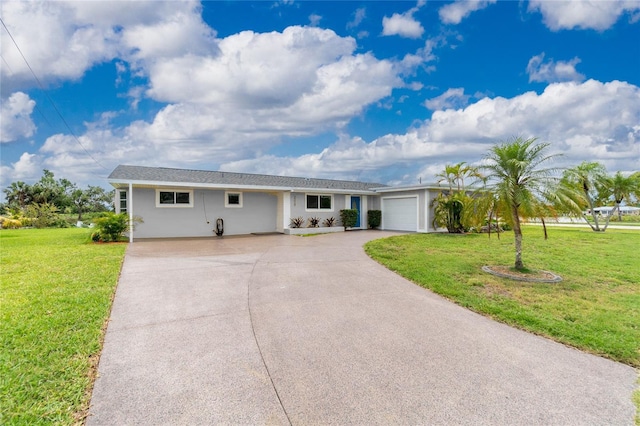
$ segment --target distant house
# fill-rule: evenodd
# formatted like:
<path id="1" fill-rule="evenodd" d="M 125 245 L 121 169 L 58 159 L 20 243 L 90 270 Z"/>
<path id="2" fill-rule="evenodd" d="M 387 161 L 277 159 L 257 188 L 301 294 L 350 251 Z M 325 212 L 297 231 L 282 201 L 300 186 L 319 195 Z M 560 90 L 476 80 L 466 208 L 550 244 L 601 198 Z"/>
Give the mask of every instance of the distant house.
<path id="1" fill-rule="evenodd" d="M 239 235 L 257 233 L 293 233 L 308 232 L 292 228 L 290 219 L 301 217 L 307 222 L 310 217 L 320 218 L 320 223 L 333 216 L 339 223 L 340 209 L 353 208 L 359 212 L 355 229 L 367 229 L 367 210 L 382 210 L 382 229 L 415 232 L 435 232 L 432 222 L 433 212 L 431 202 L 443 188 L 438 185 L 422 185 L 395 187 L 366 182 L 209 171 L 120 165 L 108 177 L 109 183 L 116 188 L 115 197 L 116 212 L 140 217 L 144 220 L 130 233 L 130 240 L 144 238 L 201 237 L 215 235 L 217 220 L 223 219 L 224 235 Z M 342 228 L 326 228 L 312 231 L 335 232 Z"/>
<path id="2" fill-rule="evenodd" d="M 624 206 L 619 207 L 621 215 L 640 215 L 640 207 Z M 597 207 L 592 210 L 597 214 L 605 216 L 609 215 L 615 207 L 609 206 L 605 206 L 601 207 Z M 591 212 L 587 211 L 587 215 Z"/>

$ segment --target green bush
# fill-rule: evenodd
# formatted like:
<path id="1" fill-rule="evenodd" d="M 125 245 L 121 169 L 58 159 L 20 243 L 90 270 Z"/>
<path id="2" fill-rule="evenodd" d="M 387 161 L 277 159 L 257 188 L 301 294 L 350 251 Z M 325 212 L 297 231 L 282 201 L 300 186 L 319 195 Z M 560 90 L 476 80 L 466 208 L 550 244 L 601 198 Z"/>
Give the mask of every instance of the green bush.
<path id="1" fill-rule="evenodd" d="M 434 216 L 431 224 L 436 228 L 442 227 L 446 227 L 449 233 L 463 233 L 468 231 L 469 227 L 464 221 L 463 215 L 465 206 L 470 204 L 470 198 L 465 194 L 461 192 L 457 192 L 450 194 L 445 194 L 441 193 L 433 200 L 431 205 L 434 207 Z"/>
<path id="2" fill-rule="evenodd" d="M 15 219 L 3 217 L 0 216 L 0 227 L 3 229 L 15 229 L 20 228 L 22 227 L 22 223 L 19 219 Z"/>
<path id="3" fill-rule="evenodd" d="M 47 203 L 35 203 L 28 206 L 26 210 L 26 216 L 30 218 L 31 225 L 36 228 L 59 227 L 67 227 L 62 224 L 64 219 L 60 220 L 57 207 L 55 205 Z"/>
<path id="4" fill-rule="evenodd" d="M 381 210 L 368 210 L 367 215 L 367 221 L 369 228 L 373 229 L 378 228 L 381 224 Z"/>
<path id="5" fill-rule="evenodd" d="M 111 242 L 112 241 L 119 241 L 123 233 L 129 230 L 129 219 L 126 213 L 117 214 L 112 212 L 108 212 L 96 220 L 96 225 L 97 231 L 92 236 L 92 240 L 97 241 Z"/>
<path id="6" fill-rule="evenodd" d="M 340 217 L 343 225 L 345 229 L 354 227 L 357 223 L 358 211 L 357 209 L 344 209 L 340 211 Z"/>

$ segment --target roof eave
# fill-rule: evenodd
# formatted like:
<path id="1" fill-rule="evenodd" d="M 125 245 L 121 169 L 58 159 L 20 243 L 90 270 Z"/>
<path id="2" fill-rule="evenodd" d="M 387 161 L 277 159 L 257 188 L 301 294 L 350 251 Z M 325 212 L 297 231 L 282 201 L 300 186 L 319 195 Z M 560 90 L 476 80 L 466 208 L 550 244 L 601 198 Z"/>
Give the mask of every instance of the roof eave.
<path id="1" fill-rule="evenodd" d="M 210 189 L 229 190 L 227 189 L 238 190 L 269 191 L 296 192 L 311 192 L 316 193 L 321 192 L 339 194 L 375 195 L 377 193 L 373 190 L 349 189 L 314 187 L 299 187 L 279 186 L 257 185 L 229 184 L 183 182 L 152 181 L 140 180 L 117 179 L 113 178 L 107 180 L 111 185 L 116 188 L 128 187 L 129 185 L 151 187 L 180 188 L 193 188 Z"/>

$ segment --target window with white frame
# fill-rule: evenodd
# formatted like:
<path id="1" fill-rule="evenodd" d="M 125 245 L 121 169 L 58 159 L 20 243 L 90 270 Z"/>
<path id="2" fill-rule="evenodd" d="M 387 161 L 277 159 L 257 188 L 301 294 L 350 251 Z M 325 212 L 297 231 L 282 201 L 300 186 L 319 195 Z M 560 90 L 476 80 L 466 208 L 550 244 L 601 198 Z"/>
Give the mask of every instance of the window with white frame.
<path id="1" fill-rule="evenodd" d="M 333 195 L 317 194 L 306 194 L 306 205 L 305 207 L 307 211 L 333 211 Z"/>
<path id="2" fill-rule="evenodd" d="M 238 192 L 226 191 L 225 194 L 225 207 L 230 208 L 242 208 L 243 206 L 243 196 L 242 192 Z"/>
<path id="3" fill-rule="evenodd" d="M 193 191 L 189 190 L 156 189 L 156 207 L 193 207 Z"/>
<path id="4" fill-rule="evenodd" d="M 119 205 L 119 212 L 122 213 L 127 213 L 128 209 L 127 202 L 127 191 L 121 190 L 119 193 L 118 201 Z"/>

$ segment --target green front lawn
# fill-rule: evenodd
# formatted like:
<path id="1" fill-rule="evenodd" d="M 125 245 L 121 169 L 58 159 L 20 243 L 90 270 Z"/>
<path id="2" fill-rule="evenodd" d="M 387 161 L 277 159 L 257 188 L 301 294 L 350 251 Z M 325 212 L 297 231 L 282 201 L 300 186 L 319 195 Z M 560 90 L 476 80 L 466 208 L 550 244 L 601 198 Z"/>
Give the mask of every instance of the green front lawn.
<path id="1" fill-rule="evenodd" d="M 557 284 L 525 283 L 496 277 L 480 271 L 482 265 L 514 265 L 513 232 L 502 233 L 499 241 L 494 233 L 489 240 L 487 235 L 409 234 L 371 241 L 365 245 L 366 252 L 374 259 L 405 277 L 468 308 L 506 323 L 553 339 L 560 342 L 637 367 L 640 367 L 640 231 L 607 229 L 606 233 L 596 233 L 588 229 L 549 228 L 550 239 L 545 241 L 540 227 L 525 227 L 524 231 L 523 256 L 525 266 L 531 269 L 552 271 L 562 276 L 563 281 Z"/>
<path id="2" fill-rule="evenodd" d="M 88 229 L 0 230 L 0 308 L 0 424 L 73 424 L 81 421 L 89 402 L 92 374 L 101 348 L 102 330 L 109 313 L 126 245 L 122 244 L 94 244 L 90 242 Z"/>

